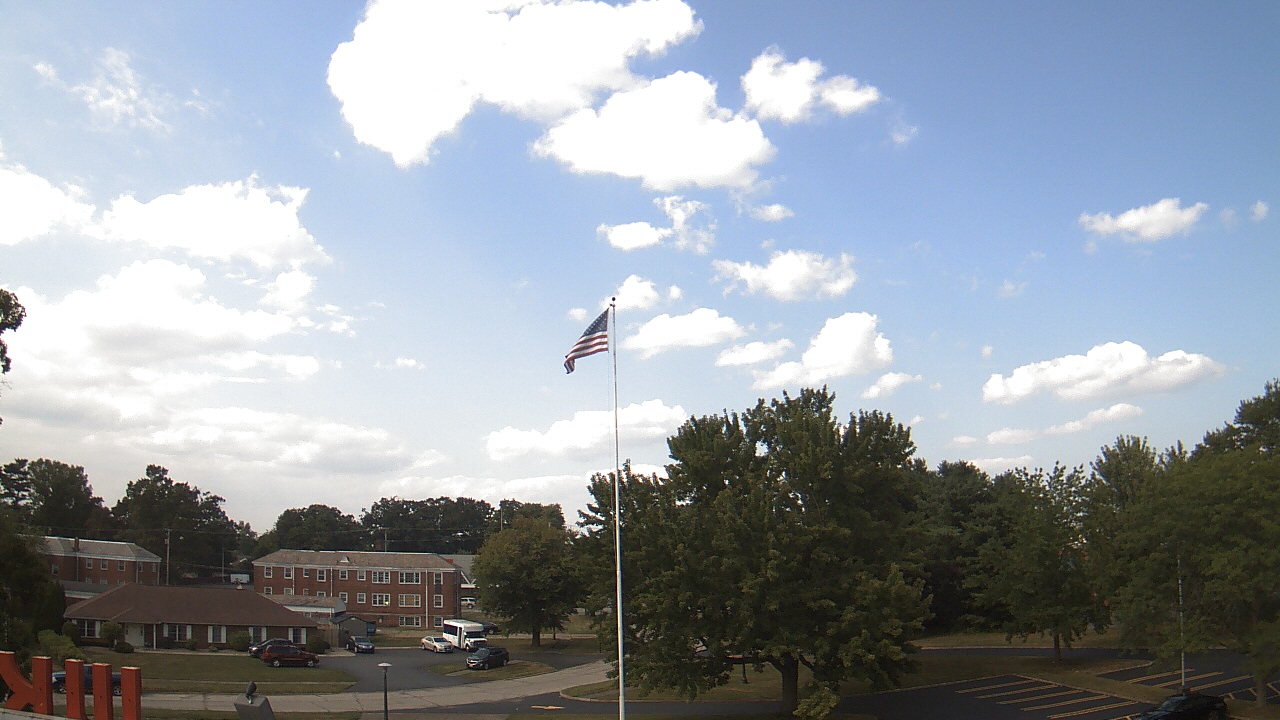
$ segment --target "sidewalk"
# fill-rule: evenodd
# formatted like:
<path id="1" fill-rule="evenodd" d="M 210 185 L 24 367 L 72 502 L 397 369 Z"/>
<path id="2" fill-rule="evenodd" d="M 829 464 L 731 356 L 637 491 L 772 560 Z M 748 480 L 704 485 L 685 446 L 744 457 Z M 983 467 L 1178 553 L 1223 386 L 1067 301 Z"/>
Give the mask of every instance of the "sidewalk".
<path id="1" fill-rule="evenodd" d="M 389 692 L 387 702 L 390 711 L 440 708 L 505 700 L 557 692 L 565 688 L 606 680 L 611 665 L 604 660 L 551 673 L 515 679 L 473 683 L 462 686 Z M 381 713 L 383 708 L 383 692 L 361 692 L 315 695 L 292 694 L 267 696 L 275 712 L 325 712 L 356 711 L 364 713 Z M 234 703 L 245 698 L 240 694 L 155 693 L 143 695 L 142 709 L 158 709 L 234 711 Z"/>

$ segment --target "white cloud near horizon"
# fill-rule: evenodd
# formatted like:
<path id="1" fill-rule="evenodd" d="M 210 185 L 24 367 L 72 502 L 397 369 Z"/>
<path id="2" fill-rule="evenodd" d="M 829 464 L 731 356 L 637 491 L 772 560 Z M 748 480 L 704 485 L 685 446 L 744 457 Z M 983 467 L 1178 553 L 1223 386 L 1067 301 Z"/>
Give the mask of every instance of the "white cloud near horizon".
<path id="1" fill-rule="evenodd" d="M 568 453 L 603 449 L 611 444 L 614 431 L 614 415 L 612 411 L 576 411 L 570 419 L 556 421 L 545 430 L 522 430 L 508 426 L 488 434 L 486 438 L 486 450 L 491 459 L 501 461 L 530 455 L 559 456 Z M 637 440 L 670 437 L 689 417 L 680 405 L 669 406 L 660 400 L 654 399 L 622 407 L 618 411 L 618 430 L 621 437 Z"/>
<path id="2" fill-rule="evenodd" d="M 1083 212 L 1079 218 L 1080 225 L 1090 231 L 1100 235 L 1120 234 L 1128 240 L 1139 242 L 1155 242 L 1179 233 L 1188 233 L 1210 206 L 1202 202 L 1183 209 L 1180 198 L 1165 198 L 1151 205 L 1131 209 L 1114 218 L 1110 213 L 1102 212 L 1092 215 Z"/>
<path id="3" fill-rule="evenodd" d="M 1140 407 L 1127 403 L 1118 403 L 1108 407 L 1091 411 L 1084 418 L 1041 429 L 1004 428 L 988 434 L 986 438 L 987 445 L 1012 444 L 1023 444 L 1035 441 L 1046 436 L 1059 436 L 1075 434 L 1093 429 L 1099 425 L 1133 418 L 1141 416 L 1144 412 Z"/>
<path id="4" fill-rule="evenodd" d="M 639 350 L 643 360 L 672 349 L 708 347 L 741 337 L 745 332 L 732 317 L 722 316 L 715 309 L 699 308 L 684 315 L 676 316 L 661 314 L 642 324 L 636 332 L 621 343 L 623 348 Z"/>
<path id="5" fill-rule="evenodd" d="M 819 385 L 833 378 L 868 373 L 892 364 L 893 354 L 890 342 L 877 329 L 878 317 L 864 312 L 852 312 L 826 321 L 822 329 L 811 340 L 800 361 L 782 363 L 770 371 L 755 373 L 754 389 L 765 390 L 788 386 Z"/>
<path id="6" fill-rule="evenodd" d="M 47 235 L 60 228 L 81 232 L 92 227 L 96 206 L 81 201 L 82 191 L 75 187 L 64 189 L 56 187 L 46 179 L 29 171 L 21 165 L 0 165 L 0 227 L 0 245 L 13 245 Z M 0 163 L 5 158 L 0 153 Z"/>
<path id="7" fill-rule="evenodd" d="M 783 355 L 794 346 L 793 342 L 787 339 L 782 339 L 777 341 L 768 343 L 757 341 L 729 348 L 721 352 L 716 359 L 715 365 L 719 367 L 730 367 L 752 365 L 775 361 Z"/>
<path id="8" fill-rule="evenodd" d="M 761 266 L 748 262 L 737 263 L 725 260 L 714 261 L 712 265 L 716 272 L 715 281 L 730 280 L 726 293 L 742 282 L 748 294 L 763 293 L 781 301 L 793 301 L 808 297 L 838 297 L 846 293 L 856 282 L 857 276 L 852 267 L 853 258 L 843 252 L 838 260 L 807 251 L 790 250 L 773 253 L 767 266 Z"/>
<path id="9" fill-rule="evenodd" d="M 867 388 L 861 395 L 861 399 L 874 399 L 890 396 L 906 384 L 923 381 L 923 375 L 913 375 L 906 373 L 898 373 L 894 372 L 884 374 L 872 385 Z"/>
<path id="10" fill-rule="evenodd" d="M 679 0 L 661 0 L 617 6 L 601 2 L 442 3 L 411 0 L 386 0 L 370 4 L 351 39 L 338 46 L 330 58 L 327 81 L 358 141 L 388 153 L 399 167 L 428 162 L 436 140 L 453 133 L 478 104 L 485 103 L 520 117 L 548 122 L 594 104 L 599 94 L 638 87 L 643 82 L 628 69 L 636 58 L 660 56 L 673 46 L 698 35 L 703 28 L 690 7 Z"/>
<path id="11" fill-rule="evenodd" d="M 103 216 L 102 225 L 107 238 L 122 241 L 136 241 L 160 249 L 179 249 L 194 257 L 223 261 L 248 260 L 259 268 L 295 267 L 307 263 L 328 263 L 330 258 L 301 223 L 299 212 L 308 194 L 307 189 L 287 186 L 259 187 L 254 176 L 244 181 L 189 186 L 176 193 L 161 195 L 148 202 L 140 202 L 129 194 L 117 198 Z"/>
<path id="12" fill-rule="evenodd" d="M 744 111 L 754 114 L 758 119 L 777 120 L 785 124 L 792 124 L 810 119 L 817 107 L 824 107 L 840 115 L 848 115 L 861 112 L 880 101 L 881 96 L 877 88 L 863 84 L 851 77 L 840 75 L 822 80 L 825 69 L 822 63 L 806 58 L 790 63 L 777 47 L 771 47 L 753 60 L 750 69 L 740 80 L 745 97 Z"/>
<path id="13" fill-rule="evenodd" d="M 1222 366 L 1207 356 L 1178 350 L 1167 352 L 1153 359 L 1141 346 L 1129 341 L 1119 343 L 1113 342 L 1095 346 L 1083 355 L 1072 355 L 1017 367 L 1008 377 L 998 374 L 992 374 L 982 388 L 983 401 L 1001 404 L 1012 404 L 1043 392 L 1051 393 L 1062 400 L 1082 400 L 1129 392 L 1142 393 L 1167 391 L 1222 372 Z"/>

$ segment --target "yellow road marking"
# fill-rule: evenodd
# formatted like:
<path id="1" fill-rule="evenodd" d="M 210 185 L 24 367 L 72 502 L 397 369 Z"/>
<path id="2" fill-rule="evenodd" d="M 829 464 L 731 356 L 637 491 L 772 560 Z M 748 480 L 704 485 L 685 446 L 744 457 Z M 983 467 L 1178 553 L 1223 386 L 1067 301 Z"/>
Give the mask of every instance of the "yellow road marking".
<path id="1" fill-rule="evenodd" d="M 1030 693 L 1052 688 L 1057 686 L 1050 684 L 1043 684 L 1037 686 L 1001 692 L 975 696 L 978 698 L 985 699 L 1008 696 L 1012 695 Z"/>
<path id="2" fill-rule="evenodd" d="M 1011 700 L 998 701 L 998 704 L 1013 704 L 1031 702 L 1035 702 L 1077 693 L 1080 691 L 1073 689 L 1066 690 L 1030 698 L 1023 698 Z"/>
<path id="3" fill-rule="evenodd" d="M 1146 704 L 1136 701 L 1129 701 L 1128 700 L 1109 705 L 1098 707 L 1092 707 L 1065 713 L 1055 714 L 1049 716 L 1050 720 L 1055 720 L 1109 710 L 1132 705 L 1142 705 Z"/>
<path id="4" fill-rule="evenodd" d="M 1026 679 L 987 686 L 982 686 L 973 688 L 956 690 L 959 693 L 969 693 L 995 689 L 1023 684 L 1039 682 L 1034 680 Z"/>
<path id="5" fill-rule="evenodd" d="M 1048 709 L 1087 702 L 1092 702 L 1105 699 L 1110 696 L 1093 694 L 1087 697 L 1066 701 L 1044 705 L 1021 708 L 1023 711 L 1028 711 Z"/>
<path id="6" fill-rule="evenodd" d="M 1198 675 L 1188 676 L 1185 680 L 1192 681 L 1213 677 L 1221 675 L 1222 673 L 1214 671 L 1215 672 L 1209 672 Z M 1182 680 L 1179 676 L 1179 678 L 1169 682 L 1155 684 L 1156 687 L 1172 687 L 1182 683 Z"/>

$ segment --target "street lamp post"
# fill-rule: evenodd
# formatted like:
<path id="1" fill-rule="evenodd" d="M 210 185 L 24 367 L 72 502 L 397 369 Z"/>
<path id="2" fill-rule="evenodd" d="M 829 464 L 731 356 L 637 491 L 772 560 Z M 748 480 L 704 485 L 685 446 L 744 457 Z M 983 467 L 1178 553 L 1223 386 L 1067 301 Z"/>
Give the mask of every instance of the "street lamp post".
<path id="1" fill-rule="evenodd" d="M 388 691 L 387 669 L 392 665 L 386 662 L 378 663 L 378 667 L 382 668 L 384 681 L 383 694 L 383 714 L 384 720 L 389 720 Z"/>

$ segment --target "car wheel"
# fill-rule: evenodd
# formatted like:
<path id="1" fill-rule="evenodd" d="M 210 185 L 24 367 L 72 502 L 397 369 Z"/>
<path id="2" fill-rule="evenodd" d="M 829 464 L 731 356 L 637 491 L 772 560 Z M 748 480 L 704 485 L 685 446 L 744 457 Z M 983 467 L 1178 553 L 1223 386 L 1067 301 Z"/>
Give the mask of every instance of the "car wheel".
<path id="1" fill-rule="evenodd" d="M 56 693 L 62 694 L 65 693 L 65 686 L 61 685 L 57 685 L 53 688 Z"/>
<path id="2" fill-rule="evenodd" d="M 315 667 L 317 663 L 318 662 L 314 659 L 308 659 L 306 662 L 306 666 L 309 667 Z"/>
<path id="3" fill-rule="evenodd" d="M 112 695 L 117 697 L 122 695 L 122 687 L 118 685 L 112 687 Z"/>
<path id="4" fill-rule="evenodd" d="M 278 659 L 274 659 L 271 663 L 272 666 L 277 668 L 281 667 L 281 661 Z"/>

